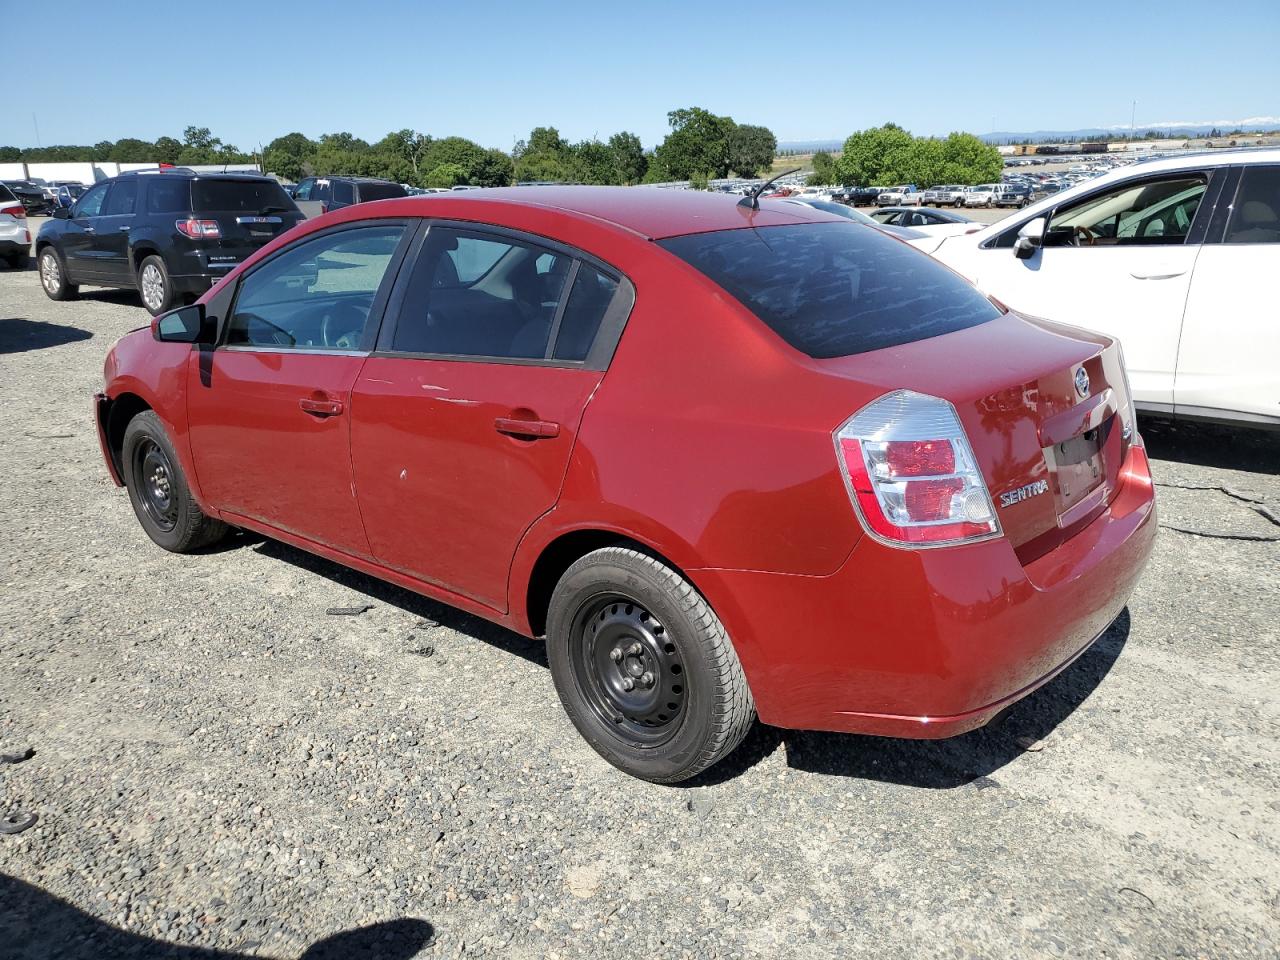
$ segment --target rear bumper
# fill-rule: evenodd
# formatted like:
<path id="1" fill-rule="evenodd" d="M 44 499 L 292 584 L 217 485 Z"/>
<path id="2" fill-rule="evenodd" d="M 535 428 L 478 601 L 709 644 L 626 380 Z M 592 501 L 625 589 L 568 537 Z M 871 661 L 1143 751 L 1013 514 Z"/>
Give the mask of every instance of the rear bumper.
<path id="1" fill-rule="evenodd" d="M 802 577 L 746 571 L 702 570 L 694 574 L 735 639 L 762 721 L 778 726 L 914 738 L 945 738 L 982 726 L 1003 709 L 1049 680 L 1081 654 L 1119 616 L 1149 556 L 1156 534 L 1154 493 L 1144 451 L 1135 447 L 1125 465 L 1122 483 L 1113 501 L 1093 522 L 1062 545 L 1023 567 L 1007 540 L 993 540 L 964 547 L 916 551 L 894 549 L 864 536 L 840 571 L 829 577 Z"/>

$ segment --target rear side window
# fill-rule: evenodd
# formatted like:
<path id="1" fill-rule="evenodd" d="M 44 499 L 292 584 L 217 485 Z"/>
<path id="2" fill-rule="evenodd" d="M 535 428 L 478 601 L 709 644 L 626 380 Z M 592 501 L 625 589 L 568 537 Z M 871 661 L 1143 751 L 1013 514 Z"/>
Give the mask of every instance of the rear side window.
<path id="1" fill-rule="evenodd" d="M 146 186 L 146 210 L 150 213 L 185 213 L 191 211 L 190 181 L 185 179 L 165 179 L 158 177 L 149 181 Z"/>
<path id="2" fill-rule="evenodd" d="M 1001 315 L 991 303 L 966 282 L 924 254 L 875 229 L 852 223 L 817 223 L 804 225 L 738 229 L 676 237 L 659 243 L 725 289 L 793 347 L 816 359 L 851 355 L 930 338 L 981 324 Z"/>
<path id="3" fill-rule="evenodd" d="M 1226 243 L 1280 243 L 1280 166 L 1253 166 L 1245 168 L 1235 202 L 1225 238 Z"/>
<path id="4" fill-rule="evenodd" d="M 102 216 L 125 215 L 134 214 L 138 189 L 138 182 L 136 178 L 118 180 L 112 185 L 101 213 Z"/>
<path id="5" fill-rule="evenodd" d="M 384 199 L 407 197 L 407 193 L 403 187 L 394 183 L 361 183 L 359 188 L 361 202 L 366 202 Z"/>
<path id="6" fill-rule="evenodd" d="M 201 213 L 210 212 L 261 213 L 291 211 L 295 209 L 293 202 L 275 180 L 214 180 L 195 180 L 191 187 L 194 212 Z"/>
<path id="7" fill-rule="evenodd" d="M 585 361 L 604 317 L 618 289 L 618 281 L 586 264 L 581 263 L 558 328 L 553 355 L 558 360 Z"/>
<path id="8" fill-rule="evenodd" d="M 348 181 L 336 180 L 332 182 L 332 189 L 333 203 L 352 204 L 356 203 L 355 193 L 355 189 L 352 183 Z"/>

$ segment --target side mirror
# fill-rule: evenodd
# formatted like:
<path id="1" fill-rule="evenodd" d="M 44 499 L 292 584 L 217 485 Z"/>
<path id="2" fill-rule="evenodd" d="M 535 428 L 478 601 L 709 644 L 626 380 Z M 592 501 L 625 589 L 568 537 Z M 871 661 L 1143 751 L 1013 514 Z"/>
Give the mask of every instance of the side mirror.
<path id="1" fill-rule="evenodd" d="M 1014 245 L 1014 253 L 1017 258 L 1025 260 L 1030 259 L 1041 245 L 1045 231 L 1046 221 L 1044 217 L 1038 217 L 1028 222 L 1021 227 Z"/>
<path id="2" fill-rule="evenodd" d="M 173 310 L 154 318 L 152 322 L 152 331 L 154 339 L 161 342 L 212 344 L 215 338 L 214 324 L 208 322 L 203 304 L 198 303 Z"/>
<path id="3" fill-rule="evenodd" d="M 70 219 L 72 215 L 72 207 L 57 206 L 53 211 L 52 216 L 57 219 Z"/>

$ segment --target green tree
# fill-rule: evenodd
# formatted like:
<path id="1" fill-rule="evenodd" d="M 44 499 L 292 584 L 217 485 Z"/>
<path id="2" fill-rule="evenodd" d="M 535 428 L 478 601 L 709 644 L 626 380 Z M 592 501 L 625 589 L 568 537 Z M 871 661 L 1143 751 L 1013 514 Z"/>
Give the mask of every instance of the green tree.
<path id="1" fill-rule="evenodd" d="M 153 158 L 156 162 L 163 163 L 176 164 L 183 145 L 173 137 L 161 136 L 155 141 Z"/>
<path id="2" fill-rule="evenodd" d="M 430 171 L 426 176 L 423 186 L 434 187 L 450 187 L 466 183 L 466 172 L 461 165 L 454 163 L 441 163 Z"/>
<path id="3" fill-rule="evenodd" d="M 575 145 L 571 148 L 572 168 L 575 173 L 573 179 L 584 184 L 603 185 L 618 184 L 620 180 L 613 153 L 607 145 L 597 140 L 589 140 Z"/>
<path id="4" fill-rule="evenodd" d="M 775 135 L 766 127 L 747 124 L 733 126 L 728 138 L 728 167 L 738 175 L 744 177 L 756 177 L 771 168 L 777 149 L 777 141 Z"/>
<path id="5" fill-rule="evenodd" d="M 808 183 L 812 185 L 830 185 L 838 183 L 838 175 L 835 160 L 829 152 L 819 151 L 813 155 L 812 161 L 814 172 L 809 178 Z"/>
<path id="6" fill-rule="evenodd" d="M 337 132 L 339 133 L 322 134 L 317 148 L 327 148 L 338 151 L 344 151 L 354 153 L 366 152 L 370 150 L 370 145 L 362 139 L 356 137 L 348 132 Z"/>
<path id="7" fill-rule="evenodd" d="M 0 162 L 17 162 L 21 159 L 22 152 L 19 148 L 11 146 L 2 146 L 0 149 Z"/>
<path id="8" fill-rule="evenodd" d="M 836 162 L 841 183 L 868 186 L 887 186 L 901 179 L 899 172 L 906 164 L 914 144 L 914 137 L 896 124 L 888 123 L 880 127 L 854 133 L 845 141 L 841 155 Z"/>
<path id="9" fill-rule="evenodd" d="M 107 159 L 114 162 L 131 163 L 155 161 L 155 145 L 149 142 L 133 138 L 123 138 L 115 142 L 108 154 Z"/>
<path id="10" fill-rule="evenodd" d="M 709 182 L 710 176 L 705 173 L 696 173 L 689 177 L 689 185 L 690 189 L 704 191 L 709 189 Z"/>
<path id="11" fill-rule="evenodd" d="M 485 150 L 473 141 L 460 137 L 452 136 L 432 141 L 420 160 L 420 167 L 432 172 L 438 167 L 451 164 L 459 166 L 463 171 L 465 178 L 483 162 Z"/>
<path id="12" fill-rule="evenodd" d="M 642 182 L 648 167 L 648 161 L 638 136 L 629 132 L 619 132 L 609 138 L 608 147 L 613 156 L 613 161 L 617 176 L 616 182 L 629 185 Z"/>
<path id="13" fill-rule="evenodd" d="M 953 183 L 969 185 L 998 181 L 1003 170 L 1003 158 L 995 147 L 968 133 L 953 132 L 942 143 L 942 170 L 938 182 Z"/>
<path id="14" fill-rule="evenodd" d="M 511 157 L 499 150 L 487 149 L 469 174 L 469 182 L 474 185 L 485 187 L 502 187 L 511 185 L 513 181 L 514 166 Z"/>
<path id="15" fill-rule="evenodd" d="M 371 148 L 374 153 L 397 158 L 406 164 L 411 173 L 412 179 L 417 180 L 420 168 L 420 161 L 433 139 L 428 135 L 419 133 L 411 129 L 405 128 L 388 134 Z"/>
<path id="16" fill-rule="evenodd" d="M 300 132 L 293 132 L 274 139 L 265 146 L 262 159 L 263 169 L 295 182 L 305 176 L 311 159 L 316 153 L 318 145 Z"/>
<path id="17" fill-rule="evenodd" d="M 703 173 L 716 177 L 728 176 L 730 161 L 729 138 L 735 124 L 731 118 L 718 116 L 698 107 L 676 109 L 667 115 L 672 130 L 655 151 L 655 159 L 674 179 L 681 180 Z"/>

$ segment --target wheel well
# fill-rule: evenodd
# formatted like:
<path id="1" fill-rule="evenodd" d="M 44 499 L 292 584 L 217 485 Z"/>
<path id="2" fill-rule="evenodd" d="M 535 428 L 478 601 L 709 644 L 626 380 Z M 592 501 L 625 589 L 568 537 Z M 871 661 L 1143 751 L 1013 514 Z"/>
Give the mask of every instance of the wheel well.
<path id="1" fill-rule="evenodd" d="M 138 414 L 151 408 L 142 398 L 130 393 L 124 393 L 113 399 L 107 412 L 106 433 L 109 449 L 119 476 L 124 477 L 122 452 L 124 435 L 129 422 Z"/>
<path id="2" fill-rule="evenodd" d="M 145 247 L 133 248 L 131 255 L 133 268 L 135 273 L 140 269 L 142 262 L 146 257 L 159 253 L 155 248 L 143 246 Z"/>
<path id="3" fill-rule="evenodd" d="M 622 546 L 631 548 L 653 557 L 688 579 L 682 570 L 656 550 L 636 540 L 614 532 L 599 530 L 580 530 L 564 534 L 546 546 L 535 563 L 530 575 L 526 601 L 526 610 L 533 637 L 545 635 L 547 616 L 552 595 L 562 575 L 576 561 L 590 552 L 609 546 Z"/>

